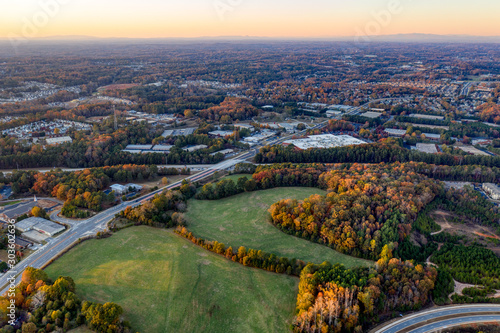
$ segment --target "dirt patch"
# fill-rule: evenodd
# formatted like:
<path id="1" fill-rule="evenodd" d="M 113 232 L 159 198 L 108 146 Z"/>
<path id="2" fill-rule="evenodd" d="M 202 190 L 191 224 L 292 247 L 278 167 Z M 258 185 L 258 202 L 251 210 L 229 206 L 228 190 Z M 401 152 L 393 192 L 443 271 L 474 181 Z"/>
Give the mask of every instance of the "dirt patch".
<path id="1" fill-rule="evenodd" d="M 434 235 L 445 231 L 450 234 L 460 236 L 466 236 L 471 241 L 475 241 L 487 247 L 498 255 L 500 255 L 500 243 L 498 246 L 493 242 L 500 239 L 499 235 L 496 235 L 494 229 L 489 227 L 478 225 L 466 220 L 461 221 L 464 223 L 451 222 L 458 217 L 450 212 L 440 210 L 437 210 L 429 214 L 442 229 L 437 232 L 431 234 Z"/>
<path id="2" fill-rule="evenodd" d="M 500 237 L 495 235 L 489 235 L 478 232 L 473 232 L 477 235 L 483 237 L 489 238 L 496 239 L 500 240 Z"/>

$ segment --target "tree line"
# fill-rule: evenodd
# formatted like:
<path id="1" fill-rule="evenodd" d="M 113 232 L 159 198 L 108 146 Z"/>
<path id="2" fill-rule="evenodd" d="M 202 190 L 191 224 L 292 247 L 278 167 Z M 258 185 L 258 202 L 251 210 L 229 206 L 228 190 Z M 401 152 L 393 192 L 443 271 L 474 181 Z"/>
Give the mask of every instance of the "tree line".
<path id="1" fill-rule="evenodd" d="M 222 243 L 215 241 L 208 241 L 194 236 L 186 227 L 178 226 L 175 231 L 179 235 L 189 240 L 195 244 L 204 248 L 207 250 L 226 257 L 228 259 L 241 264 L 245 266 L 257 268 L 280 274 L 285 274 L 299 276 L 301 271 L 305 265 L 303 261 L 296 259 L 289 259 L 285 257 L 280 257 L 260 250 L 248 249 L 242 246 L 235 252 L 231 246 L 227 247 Z"/>
<path id="2" fill-rule="evenodd" d="M 67 331 L 86 324 L 88 328 L 96 332 L 107 333 L 125 333 L 130 332 L 130 324 L 122 320 L 123 309 L 115 303 L 107 303 L 103 304 L 85 301 L 81 300 L 76 293 L 75 283 L 71 277 L 60 277 L 52 282 L 43 270 L 27 267 L 23 273 L 21 282 L 16 288 L 14 294 L 15 308 L 15 317 L 22 319 L 14 325 L 7 324 L 10 319 L 7 315 L 9 312 L 10 299 L 5 296 L 0 296 L 0 327 L 0 333 L 15 333 L 15 326 L 19 327 L 17 332 L 38 333 Z"/>
<path id="3" fill-rule="evenodd" d="M 413 150 L 408 150 L 394 144 L 380 143 L 335 148 L 299 150 L 292 145 L 285 147 L 281 146 L 263 147 L 255 157 L 256 163 L 330 163 L 370 163 L 419 162 L 423 162 L 429 164 L 453 166 L 468 165 L 474 165 L 500 168 L 500 157 L 492 156 L 459 156 L 447 154 L 429 154 Z"/>
<path id="4" fill-rule="evenodd" d="M 374 267 L 368 268 L 347 269 L 341 264 L 332 265 L 326 262 L 320 265 L 308 264 L 301 272 L 297 302 L 297 313 L 293 325 L 293 332 L 364 332 L 368 324 L 376 321 L 379 315 L 389 311 L 399 310 L 400 311 L 417 310 L 428 303 L 431 291 L 434 287 L 437 273 L 434 268 L 425 268 L 421 265 L 415 265 L 408 261 L 402 261 L 393 257 L 390 249 L 385 245 L 384 254 Z"/>

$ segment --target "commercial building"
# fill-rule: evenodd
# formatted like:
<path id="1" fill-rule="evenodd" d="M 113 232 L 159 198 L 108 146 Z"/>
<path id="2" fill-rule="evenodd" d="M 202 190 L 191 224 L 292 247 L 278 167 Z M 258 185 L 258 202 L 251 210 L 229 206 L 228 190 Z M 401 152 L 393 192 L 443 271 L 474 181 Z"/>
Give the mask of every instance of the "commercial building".
<path id="1" fill-rule="evenodd" d="M 133 189 L 135 191 L 141 191 L 143 188 L 143 186 L 137 184 L 131 183 L 127 184 L 126 183 L 125 188 L 128 190 Z"/>
<path id="2" fill-rule="evenodd" d="M 189 152 L 193 152 L 199 150 L 208 148 L 208 146 L 206 145 L 197 145 L 193 146 L 190 146 L 183 148 L 183 150 Z"/>
<path id="3" fill-rule="evenodd" d="M 122 185 L 118 184 L 114 184 L 110 186 L 111 190 L 115 192 L 115 194 L 121 195 L 126 193 L 128 190 L 128 188 Z"/>
<path id="4" fill-rule="evenodd" d="M 429 144 L 421 143 L 417 143 L 416 145 L 416 149 L 419 151 L 432 154 L 437 153 L 438 153 L 438 151 L 436 145 L 437 144 Z"/>
<path id="5" fill-rule="evenodd" d="M 249 137 L 244 138 L 243 142 L 252 144 L 256 144 L 267 139 L 272 137 L 276 135 L 276 132 L 268 130 L 262 130 L 261 132 L 253 135 Z"/>
<path id="6" fill-rule="evenodd" d="M 72 138 L 68 136 L 64 136 L 60 137 L 48 138 L 47 137 L 46 142 L 49 145 L 57 145 L 65 143 L 70 143 L 72 142 Z"/>
<path id="7" fill-rule="evenodd" d="M 390 135 L 388 136 L 398 137 L 402 137 L 406 135 L 406 130 L 398 129 L 386 129 L 383 131 Z"/>
<path id="8" fill-rule="evenodd" d="M 472 146 L 457 146 L 457 148 L 461 149 L 461 150 L 473 155 L 482 156 L 490 156 L 489 154 Z"/>
<path id="9" fill-rule="evenodd" d="M 15 246 L 16 250 L 23 250 L 27 248 L 28 248 L 33 245 L 33 243 L 29 241 L 19 237 L 16 237 L 15 240 Z"/>
<path id="10" fill-rule="evenodd" d="M 167 130 L 162 134 L 163 137 L 176 136 L 185 136 L 193 134 L 195 132 L 196 128 L 187 128 L 183 129 L 179 129 Z"/>
<path id="11" fill-rule="evenodd" d="M 153 151 L 158 152 L 169 152 L 170 150 L 173 146 L 171 145 L 155 145 L 152 149 Z"/>
<path id="12" fill-rule="evenodd" d="M 42 218 L 36 217 L 31 217 L 18 222 L 15 224 L 15 228 L 21 232 L 27 232 L 31 230 L 34 230 L 38 232 L 51 237 L 65 230 L 65 227 L 53 222 Z"/>
<path id="13" fill-rule="evenodd" d="M 233 149 L 227 149 L 223 150 L 209 154 L 212 156 L 216 156 L 215 155 L 220 153 L 224 155 L 227 155 L 235 152 L 234 151 Z"/>
<path id="14" fill-rule="evenodd" d="M 326 116 L 330 118 L 333 117 L 340 116 L 342 113 L 342 111 L 333 110 L 329 110 L 327 111 L 326 112 Z"/>
<path id="15" fill-rule="evenodd" d="M 208 133 L 210 135 L 214 137 L 224 138 L 225 137 L 230 136 L 234 134 L 234 131 L 229 131 L 219 130 L 215 130 L 217 131 L 212 131 Z"/>
<path id="16" fill-rule="evenodd" d="M 438 120 L 443 120 L 446 118 L 443 116 L 428 115 L 420 114 L 410 114 L 409 117 L 412 117 L 421 119 Z"/>
<path id="17" fill-rule="evenodd" d="M 153 145 L 127 145 L 125 149 L 130 150 L 148 150 L 152 149 Z"/>
<path id="18" fill-rule="evenodd" d="M 370 111 L 368 112 L 366 112 L 362 114 L 360 115 L 367 118 L 374 119 L 379 118 L 382 114 L 383 113 Z"/>
<path id="19" fill-rule="evenodd" d="M 483 190 L 487 193 L 488 193 L 491 198 L 495 200 L 500 200 L 500 189 L 497 185 L 490 183 L 484 183 L 482 186 Z"/>
<path id="20" fill-rule="evenodd" d="M 318 135 L 308 136 L 306 139 L 288 140 L 283 143 L 286 145 L 293 145 L 298 148 L 304 150 L 312 148 L 329 148 L 342 147 L 352 145 L 358 145 L 367 143 L 348 135 L 335 135 L 328 134 L 324 135 Z"/>
<path id="21" fill-rule="evenodd" d="M 423 137 L 424 136 L 426 137 L 424 138 L 435 141 L 439 141 L 441 140 L 441 136 L 440 134 L 428 133 L 422 133 Z"/>
<path id="22" fill-rule="evenodd" d="M 247 129 L 253 132 L 255 129 L 252 125 L 248 124 L 234 124 L 232 125 L 236 128 L 242 128 Z"/>

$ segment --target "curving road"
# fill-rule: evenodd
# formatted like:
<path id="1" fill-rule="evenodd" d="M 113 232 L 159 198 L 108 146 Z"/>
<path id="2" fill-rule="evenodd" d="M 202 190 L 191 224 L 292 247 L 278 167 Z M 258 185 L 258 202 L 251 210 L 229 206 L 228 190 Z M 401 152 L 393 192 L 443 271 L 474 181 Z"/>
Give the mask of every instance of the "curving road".
<path id="1" fill-rule="evenodd" d="M 426 325 L 418 329 L 412 330 L 407 333 L 422 333 L 433 332 L 444 329 L 455 327 L 466 324 L 481 323 L 485 323 L 500 322 L 500 315 L 488 315 L 484 316 L 471 316 L 463 317 L 455 319 L 450 319 L 441 321 L 431 324 Z"/>
<path id="2" fill-rule="evenodd" d="M 500 304 L 468 304 L 430 309 L 406 316 L 396 321 L 389 323 L 384 326 L 371 331 L 373 333 L 397 333 L 401 332 L 418 333 L 430 332 L 437 329 L 442 328 L 456 326 L 466 323 L 476 323 L 496 321 L 500 321 Z"/>

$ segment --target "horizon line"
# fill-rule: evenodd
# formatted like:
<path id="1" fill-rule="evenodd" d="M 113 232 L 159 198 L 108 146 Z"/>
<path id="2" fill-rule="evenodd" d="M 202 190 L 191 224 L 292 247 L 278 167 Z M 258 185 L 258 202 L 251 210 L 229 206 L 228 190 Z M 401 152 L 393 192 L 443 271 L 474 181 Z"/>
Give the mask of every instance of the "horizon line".
<path id="1" fill-rule="evenodd" d="M 372 38 L 397 37 L 429 37 L 452 38 L 500 38 L 500 35 L 481 35 L 459 34 L 439 34 L 419 33 L 414 33 L 385 34 L 375 35 L 352 35 L 330 36 L 265 36 L 243 35 L 225 35 L 203 36 L 198 36 L 184 37 L 180 36 L 146 37 L 132 37 L 124 36 L 120 37 L 114 36 L 73 35 L 55 35 L 26 38 L 18 36 L 0 36 L 0 40 L 9 40 L 15 38 L 21 38 L 27 41 L 45 40 L 52 39 L 98 39 L 103 40 L 116 39 L 137 40 L 180 39 L 186 40 L 203 39 L 272 39 L 276 40 L 295 39 L 305 40 L 312 39 L 327 39 Z"/>

